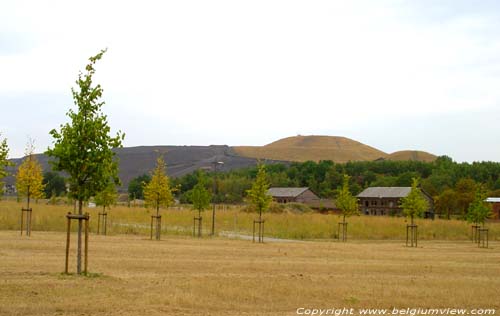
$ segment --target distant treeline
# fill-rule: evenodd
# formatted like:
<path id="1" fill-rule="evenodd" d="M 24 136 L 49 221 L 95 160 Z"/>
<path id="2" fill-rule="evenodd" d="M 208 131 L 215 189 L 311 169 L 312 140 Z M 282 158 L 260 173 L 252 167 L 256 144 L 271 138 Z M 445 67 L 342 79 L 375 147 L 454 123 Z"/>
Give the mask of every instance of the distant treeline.
<path id="1" fill-rule="evenodd" d="M 421 187 L 436 199 L 436 211 L 446 214 L 454 213 L 463 214 L 472 200 L 477 189 L 487 191 L 490 196 L 500 196 L 500 163 L 491 162 L 458 163 L 446 156 L 442 156 L 433 162 L 405 161 L 392 161 L 386 160 L 362 162 L 335 163 L 331 161 L 292 163 L 288 165 L 280 164 L 267 165 L 266 168 L 271 186 L 294 187 L 308 187 L 322 198 L 335 198 L 337 188 L 341 185 L 343 174 L 351 176 L 350 188 L 354 195 L 371 186 L 411 186 L 412 178 L 416 177 L 420 178 Z M 254 167 L 216 174 L 216 201 L 220 203 L 238 203 L 242 202 L 258 170 Z M 199 172 L 195 172 L 172 180 L 174 186 L 178 187 L 177 196 L 182 202 L 186 201 L 186 193 L 192 189 L 198 180 Z M 214 173 L 208 173 L 207 186 L 213 191 Z"/>

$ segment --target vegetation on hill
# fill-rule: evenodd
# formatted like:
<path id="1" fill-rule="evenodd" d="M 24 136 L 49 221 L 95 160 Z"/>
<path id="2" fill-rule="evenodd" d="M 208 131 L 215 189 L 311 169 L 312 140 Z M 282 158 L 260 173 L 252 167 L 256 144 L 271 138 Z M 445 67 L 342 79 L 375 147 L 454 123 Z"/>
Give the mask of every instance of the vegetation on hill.
<path id="1" fill-rule="evenodd" d="M 410 161 L 394 161 L 388 160 L 357 162 L 337 163 L 329 161 L 294 163 L 288 165 L 282 164 L 266 165 L 267 176 L 271 186 L 298 187 L 308 186 L 318 195 L 323 198 L 336 198 L 337 188 L 342 185 L 343 174 L 350 175 L 349 188 L 354 196 L 368 186 L 412 186 L 412 178 L 419 178 L 421 188 L 434 197 L 438 213 L 445 215 L 455 214 L 465 217 L 470 203 L 474 200 L 476 190 L 479 186 L 488 191 L 488 196 L 500 196 L 500 163 L 490 162 L 457 163 L 445 155 L 432 162 Z M 241 203 L 257 174 L 256 167 L 237 170 L 218 174 L 217 179 L 218 191 L 214 200 L 220 203 Z M 194 173 L 173 180 L 173 185 L 181 187 L 177 193 L 181 201 L 185 201 L 184 194 L 193 188 L 197 181 L 197 177 Z M 213 181 L 213 174 L 208 173 L 209 183 Z"/>

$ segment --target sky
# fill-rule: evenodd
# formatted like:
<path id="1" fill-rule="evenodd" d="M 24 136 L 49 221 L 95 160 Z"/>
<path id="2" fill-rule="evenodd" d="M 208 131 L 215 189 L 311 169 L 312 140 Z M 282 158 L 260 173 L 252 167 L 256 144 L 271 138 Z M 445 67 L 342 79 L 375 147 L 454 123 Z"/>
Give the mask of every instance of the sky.
<path id="1" fill-rule="evenodd" d="M 89 58 L 105 48 L 109 49 L 96 66 L 95 81 L 103 85 L 103 108 L 113 132 L 120 130 L 126 133 L 124 146 L 155 145 L 263 145 L 284 137 L 299 135 L 327 135 L 348 137 L 387 152 L 411 149 L 449 156 L 458 161 L 500 161 L 500 1 L 427 0 L 411 1 L 296 1 L 292 0 L 212 1 L 46 1 L 0 0 L 0 132 L 8 141 L 11 157 L 21 157 L 29 137 L 34 139 L 39 153 L 53 144 L 49 131 L 67 122 L 66 111 L 74 106 L 71 93 L 79 72 L 83 70 Z"/>

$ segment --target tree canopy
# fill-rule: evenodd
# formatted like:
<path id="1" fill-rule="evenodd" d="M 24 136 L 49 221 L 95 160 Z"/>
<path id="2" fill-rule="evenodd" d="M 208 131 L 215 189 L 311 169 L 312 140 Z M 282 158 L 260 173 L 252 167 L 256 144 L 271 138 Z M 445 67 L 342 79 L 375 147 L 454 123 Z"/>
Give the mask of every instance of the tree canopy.
<path id="1" fill-rule="evenodd" d="M 116 203 L 116 202 L 118 195 L 116 187 L 113 183 L 110 182 L 106 188 L 100 192 L 97 193 L 94 198 L 95 200 L 96 205 L 101 206 L 103 206 L 103 209 L 108 208 L 113 204 Z"/>
<path id="2" fill-rule="evenodd" d="M 9 148 L 8 147 L 7 143 L 7 139 L 4 138 L 2 141 L 0 137 L 0 191 L 0 199 L 3 194 L 3 191 L 4 183 L 2 182 L 3 178 L 7 176 L 8 174 L 6 170 L 6 167 L 13 165 L 8 159 Z M 0 136 L 1 138 L 1 134 L 0 132 Z"/>
<path id="3" fill-rule="evenodd" d="M 25 153 L 26 155 L 23 161 L 20 165 L 17 172 L 16 177 L 16 186 L 19 196 L 23 197 L 27 197 L 28 201 L 28 209 L 29 207 L 29 202 L 30 198 L 35 198 L 35 199 L 44 197 L 44 188 L 43 181 L 42 168 L 40 164 L 37 160 L 34 154 L 34 146 L 32 142 L 30 142 L 27 147 Z"/>
<path id="4" fill-rule="evenodd" d="M 63 195 L 66 191 L 65 179 L 56 172 L 51 171 L 47 171 L 43 173 L 43 177 L 44 193 L 47 198 L 50 197 Z"/>
<path id="5" fill-rule="evenodd" d="M 161 155 L 157 159 L 157 164 L 155 169 L 152 174 L 151 181 L 144 186 L 144 195 L 147 206 L 156 209 L 158 215 L 160 207 L 168 207 L 173 204 L 174 200 L 168 177 L 166 174 L 166 165 Z"/>
<path id="6" fill-rule="evenodd" d="M 258 166 L 258 170 L 256 178 L 250 190 L 247 191 L 249 201 L 255 208 L 259 213 L 260 220 L 262 216 L 262 212 L 266 211 L 273 198 L 267 193 L 269 188 L 269 184 L 266 173 L 265 165 L 262 164 Z"/>
<path id="7" fill-rule="evenodd" d="M 134 178 L 129 182 L 128 189 L 129 199 L 144 199 L 144 186 L 150 182 L 151 180 L 151 176 L 147 174 L 143 174 L 143 175 Z"/>
<path id="8" fill-rule="evenodd" d="M 359 214 L 359 208 L 357 198 L 352 195 L 349 188 L 349 176 L 344 174 L 343 184 L 338 190 L 337 198 L 335 203 L 337 207 L 341 210 L 344 218 L 345 223 L 345 218 L 350 216 Z"/>
<path id="9" fill-rule="evenodd" d="M 418 186 L 418 178 L 413 178 L 411 190 L 409 194 L 405 197 L 401 199 L 401 205 L 400 205 L 403 210 L 403 212 L 406 216 L 411 218 L 412 225 L 415 217 L 421 217 L 423 214 L 429 207 L 427 200 L 422 196 L 422 192 Z"/>
<path id="10" fill-rule="evenodd" d="M 467 217 L 467 221 L 471 223 L 484 225 L 486 219 L 490 218 L 492 214 L 491 204 L 485 202 L 487 195 L 479 187 L 476 191 L 474 199 L 471 203 L 468 208 Z"/>
<path id="11" fill-rule="evenodd" d="M 189 199 L 193 205 L 193 209 L 197 210 L 200 213 L 209 207 L 211 199 L 211 193 L 207 190 L 206 185 L 206 180 L 203 172 L 199 172 L 198 182 L 193 189 L 188 192 Z"/>
<path id="12" fill-rule="evenodd" d="M 78 89 L 72 89 L 72 94 L 77 111 L 70 109 L 67 114 L 71 122 L 59 126 L 61 130 L 52 129 L 50 133 L 54 139 L 54 147 L 47 150 L 47 154 L 55 159 L 51 161 L 55 170 L 64 171 L 68 174 L 69 192 L 72 197 L 81 202 L 87 200 L 98 192 L 104 190 L 110 182 L 120 183 L 118 176 L 118 162 L 112 149 L 121 147 L 125 135 L 119 131 L 114 138 L 110 136 L 110 128 L 107 121 L 107 116 L 102 113 L 104 102 L 100 101 L 103 91 L 100 83 L 94 86 L 92 77 L 95 73 L 95 63 L 103 57 L 105 50 L 90 58 L 90 62 L 85 68 L 85 73 L 79 73 L 77 82 Z M 78 211 L 81 213 L 81 206 Z"/>

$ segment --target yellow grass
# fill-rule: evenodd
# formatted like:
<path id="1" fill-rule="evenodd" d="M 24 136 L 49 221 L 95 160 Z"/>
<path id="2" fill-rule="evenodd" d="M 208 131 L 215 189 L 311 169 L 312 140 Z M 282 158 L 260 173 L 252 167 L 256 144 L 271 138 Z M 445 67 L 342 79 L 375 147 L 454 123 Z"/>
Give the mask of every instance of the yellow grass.
<path id="1" fill-rule="evenodd" d="M 107 315 L 295 315 L 297 308 L 415 308 L 500 308 L 500 242 L 493 242 L 490 249 L 480 249 L 467 242 L 422 242 L 420 248 L 406 248 L 399 242 L 378 241 L 351 242 L 346 244 L 333 242 L 305 242 L 256 244 L 246 241 L 216 239 L 198 239 L 170 236 L 161 241 L 151 241 L 143 236 L 90 236 L 90 277 L 63 276 L 65 234 L 60 232 L 35 232 L 31 238 L 21 237 L 14 231 L 0 231 L 0 315 Z M 75 270 L 72 256 L 71 269 Z"/>
<path id="2" fill-rule="evenodd" d="M 312 240 L 329 240 L 335 238 L 338 223 L 341 218 L 337 215 L 326 215 L 314 213 L 298 214 L 286 213 L 282 214 L 265 214 L 265 237 Z M 404 218 L 363 216 L 348 218 L 348 238 L 358 240 L 405 240 L 405 228 L 407 223 Z M 115 206 L 109 211 L 108 220 L 108 234 L 136 234 L 148 236 L 150 231 L 150 223 L 152 211 L 138 207 Z M 419 237 L 423 240 L 468 240 L 470 236 L 470 225 L 464 221 L 452 220 L 426 220 L 420 219 L 415 222 L 419 225 Z M 248 235 L 252 233 L 252 222 L 258 216 L 254 213 L 243 213 L 240 207 L 234 206 L 225 208 L 218 207 L 216 214 L 216 232 L 223 234 L 228 232 Z M 41 202 L 32 205 L 33 211 L 33 231 L 62 231 L 66 230 L 65 217 L 66 212 L 74 210 L 71 206 L 53 206 Z M 192 234 L 192 229 L 194 212 L 187 206 L 161 211 L 162 219 L 162 234 L 188 236 Z M 23 204 L 10 201 L 0 201 L 0 230 L 19 230 L 20 215 Z M 500 240 L 500 222 L 488 223 L 490 240 Z M 97 215 L 101 208 L 86 208 L 84 212 L 89 212 L 91 216 L 91 231 L 95 232 L 97 228 Z M 203 228 L 204 236 L 211 231 L 211 209 L 203 213 Z"/>

